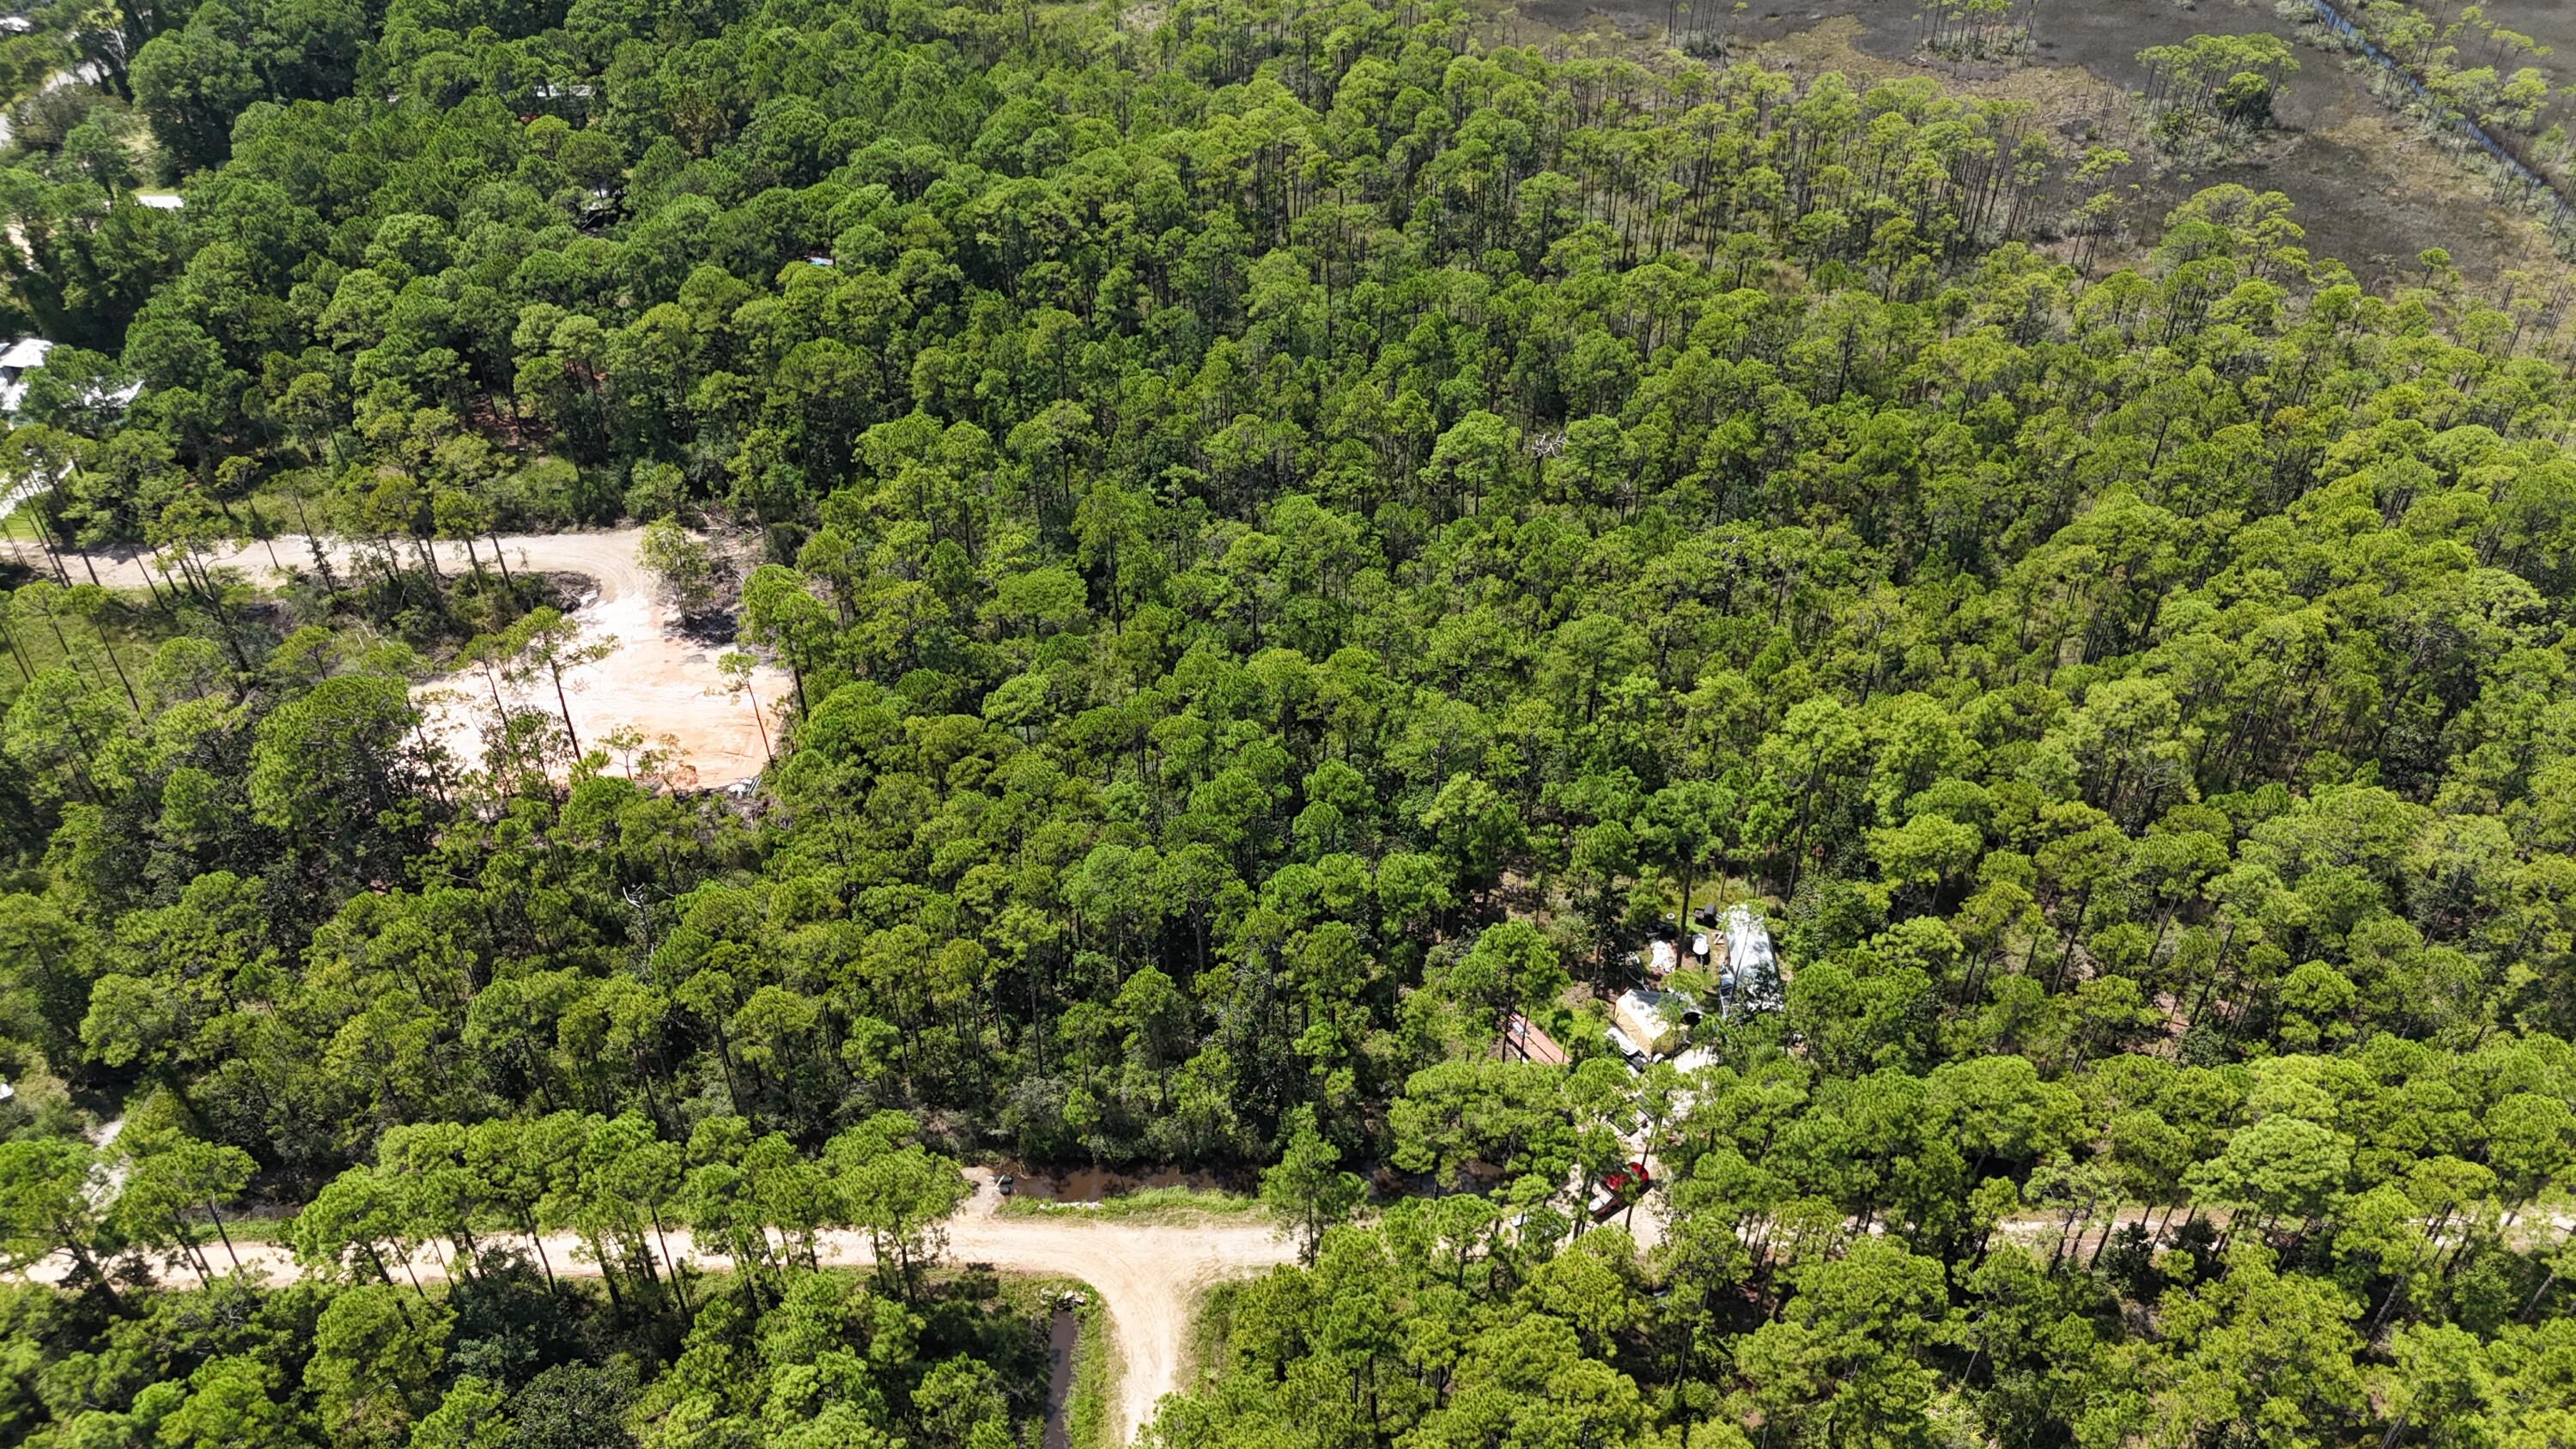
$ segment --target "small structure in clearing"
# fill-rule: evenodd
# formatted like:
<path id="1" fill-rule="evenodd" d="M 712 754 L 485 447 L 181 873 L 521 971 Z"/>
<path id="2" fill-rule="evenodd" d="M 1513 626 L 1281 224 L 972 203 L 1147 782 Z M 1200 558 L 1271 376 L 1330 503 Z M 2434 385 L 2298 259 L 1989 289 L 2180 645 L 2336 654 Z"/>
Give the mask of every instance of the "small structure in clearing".
<path id="1" fill-rule="evenodd" d="M 1637 988 L 1621 993 L 1612 1006 L 1613 1022 L 1636 1048 L 1652 1059 L 1666 1056 L 1679 1048 L 1689 1029 L 1702 1015 L 1694 1001 L 1683 993 L 1645 988 Z"/>
<path id="2" fill-rule="evenodd" d="M 1727 910 L 1718 942 L 1724 955 L 1711 963 L 1716 973 L 1716 1003 L 1722 1020 L 1731 1021 L 1753 1013 L 1780 1010 L 1786 1002 L 1782 978 L 1767 924 L 1751 905 L 1739 903 Z"/>
<path id="3" fill-rule="evenodd" d="M 51 340 L 27 336 L 16 341 L 0 352 L 0 411 L 15 415 L 25 398 L 27 374 L 42 366 L 55 345 Z"/>
<path id="4" fill-rule="evenodd" d="M 1497 1047 L 1505 1058 L 1561 1067 L 1570 1063 L 1570 1054 L 1546 1033 L 1520 1014 L 1513 1013 L 1505 1017 L 1502 1037 Z"/>

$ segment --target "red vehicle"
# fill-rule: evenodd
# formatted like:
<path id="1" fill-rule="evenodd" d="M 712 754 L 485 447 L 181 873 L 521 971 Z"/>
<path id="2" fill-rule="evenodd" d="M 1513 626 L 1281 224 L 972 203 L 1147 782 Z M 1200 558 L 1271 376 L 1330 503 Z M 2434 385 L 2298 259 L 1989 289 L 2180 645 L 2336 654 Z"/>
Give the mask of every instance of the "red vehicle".
<path id="1" fill-rule="evenodd" d="M 1591 1216 L 1598 1222 L 1631 1206 L 1652 1186 L 1651 1177 L 1643 1161 L 1633 1161 L 1604 1175 L 1596 1187 L 1590 1207 Z"/>

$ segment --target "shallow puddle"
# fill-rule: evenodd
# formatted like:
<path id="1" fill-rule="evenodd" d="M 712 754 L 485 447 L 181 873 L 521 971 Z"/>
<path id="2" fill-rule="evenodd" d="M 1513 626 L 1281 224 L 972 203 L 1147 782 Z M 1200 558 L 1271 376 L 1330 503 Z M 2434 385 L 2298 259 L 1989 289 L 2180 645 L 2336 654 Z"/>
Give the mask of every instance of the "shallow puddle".
<path id="1" fill-rule="evenodd" d="M 1069 1449 L 1067 1414 L 1075 1376 L 1075 1354 L 1078 1337 L 1077 1317 L 1073 1310 L 1059 1306 L 1053 1311 L 1049 1333 L 1049 1383 L 1041 1449 Z"/>

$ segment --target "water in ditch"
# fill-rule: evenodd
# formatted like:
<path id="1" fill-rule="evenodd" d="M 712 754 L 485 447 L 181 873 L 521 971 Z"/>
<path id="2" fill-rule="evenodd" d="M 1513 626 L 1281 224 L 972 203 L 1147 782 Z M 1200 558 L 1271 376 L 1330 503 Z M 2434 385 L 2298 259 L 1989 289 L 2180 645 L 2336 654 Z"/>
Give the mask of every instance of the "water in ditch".
<path id="1" fill-rule="evenodd" d="M 1068 1307 L 1059 1306 L 1052 1313 L 1048 1342 L 1049 1380 L 1041 1449 L 1070 1449 L 1067 1415 L 1075 1377 L 1075 1354 L 1078 1337 L 1077 1314 Z"/>

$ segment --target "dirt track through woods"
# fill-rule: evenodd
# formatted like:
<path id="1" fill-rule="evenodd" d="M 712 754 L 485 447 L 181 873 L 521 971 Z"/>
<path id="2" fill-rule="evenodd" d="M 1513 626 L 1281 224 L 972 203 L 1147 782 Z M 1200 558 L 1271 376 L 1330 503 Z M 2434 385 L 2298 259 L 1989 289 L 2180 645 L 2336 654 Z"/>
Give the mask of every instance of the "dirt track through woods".
<path id="1" fill-rule="evenodd" d="M 991 1170 L 967 1168 L 975 1193 L 948 1228 L 944 1262 L 1014 1273 L 1078 1279 L 1100 1293 L 1111 1330 L 1119 1442 L 1133 1445 L 1166 1396 L 1180 1391 L 1202 1300 L 1210 1287 L 1296 1261 L 1293 1240 L 1265 1215 L 1175 1214 L 1165 1222 L 1089 1218 L 1077 1209 L 1027 1217 L 1001 1216 Z M 2172 1208 L 2121 1207 L 2071 1233 L 2062 1214 L 2018 1214 L 1996 1224 L 2000 1236 L 2033 1246 L 2060 1241 L 2071 1262 L 2088 1262 L 2109 1232 L 2153 1222 L 2168 1245 L 2182 1215 Z M 284 1244 L 235 1239 L 230 1247 L 212 1240 L 200 1248 L 219 1273 L 233 1266 L 264 1282 L 292 1281 L 303 1273 Z M 585 1244 L 569 1234 L 549 1234 L 540 1239 L 545 1265 L 557 1277 L 594 1278 L 601 1272 Z M 817 1255 L 824 1266 L 855 1267 L 874 1263 L 864 1234 L 831 1231 L 818 1236 Z M 1651 1252 L 1665 1237 L 1667 1200 L 1659 1193 L 1626 1218 L 1639 1249 Z M 431 1283 L 447 1276 L 441 1250 L 433 1247 L 387 1264 L 397 1282 Z M 731 1270 L 727 1254 L 699 1251 L 688 1233 L 674 1231 L 658 1244 L 671 1258 L 713 1273 Z M 2526 1231 L 2552 1235 L 2576 1232 L 2576 1214 L 2543 1214 L 2525 1221 Z M 22 1274 L 28 1281 L 59 1283 L 68 1275 L 69 1260 L 57 1253 Z M 191 1266 L 163 1266 L 155 1276 L 164 1288 L 193 1289 L 203 1281 Z M 2202 1209 L 2196 1214 L 2224 1229 L 2230 1215 L 2223 1209 Z M 1847 1226 L 1878 1237 L 1892 1232 L 1886 1223 Z M 508 1236 L 496 1244 L 524 1250 L 528 1239 Z"/>
<path id="2" fill-rule="evenodd" d="M 614 636 L 616 649 L 603 660 L 565 673 L 565 697 L 584 748 L 601 749 L 610 733 L 630 725 L 682 763 L 668 773 L 677 788 L 722 786 L 757 775 L 765 761 L 760 727 L 747 700 L 727 693 L 715 662 L 722 649 L 682 637 L 654 577 L 638 561 L 639 528 L 599 532 L 501 536 L 499 553 L 511 571 L 574 574 L 591 580 L 593 590 L 572 613 L 585 642 Z M 471 670 L 416 693 L 442 741 L 464 767 L 480 766 L 482 722 L 490 708 L 490 686 Z M 214 553 L 205 562 L 264 583 L 313 565 L 312 543 L 303 535 L 281 535 L 270 544 L 254 543 Z M 139 590 L 155 579 L 148 556 L 66 555 L 60 565 L 74 583 L 95 577 L 110 588 Z M 551 681 L 532 681 L 501 692 L 512 708 L 558 709 Z M 784 671 L 764 666 L 753 675 L 752 690 L 764 711 L 775 709 L 791 687 Z M 362 562 L 359 546 L 342 539 L 325 546 L 332 569 L 346 579 Z M 475 566 L 462 542 L 440 542 L 434 552 L 441 571 L 463 571 Z M 50 570 L 37 546 L 20 540 L 12 545 L 22 561 Z M 480 539 L 473 550 L 486 570 L 496 568 L 493 540 Z M 624 774 L 626 763 L 612 756 L 611 771 Z"/>
<path id="3" fill-rule="evenodd" d="M 1133 1443 L 1163 1397 L 1179 1388 L 1201 1298 L 1210 1286 L 1227 1279 L 1252 1276 L 1295 1258 L 1293 1246 L 1265 1217 L 1208 1217 L 1163 1223 L 1091 1220 L 1070 1212 L 1032 1217 L 1001 1217 L 989 1172 L 970 1168 L 976 1195 L 949 1227 L 946 1262 L 989 1266 L 1000 1271 L 1080 1278 L 1101 1294 L 1116 1353 L 1116 1410 L 1122 1443 Z M 267 1281 L 293 1280 L 301 1271 L 283 1244 L 236 1241 L 232 1247 L 243 1271 Z M 578 1238 L 559 1234 L 542 1239 L 545 1259 L 557 1276 L 596 1277 L 600 1270 Z M 817 1253 L 826 1266 L 864 1266 L 874 1261 L 865 1235 L 834 1231 L 821 1236 Z M 698 1251 L 686 1232 L 668 1234 L 671 1255 L 715 1272 L 731 1268 L 726 1254 Z M 390 1263 L 397 1281 L 435 1281 L 446 1274 L 442 1258 L 425 1249 L 410 1264 Z M 60 1282 L 68 1266 L 58 1255 L 25 1276 L 39 1281 Z M 200 1284 L 192 1268 L 172 1268 L 161 1274 L 165 1287 L 188 1288 Z M 222 1243 L 208 1242 L 203 1251 L 219 1271 L 231 1266 Z M 501 1241 L 524 1249 L 524 1237 Z"/>

